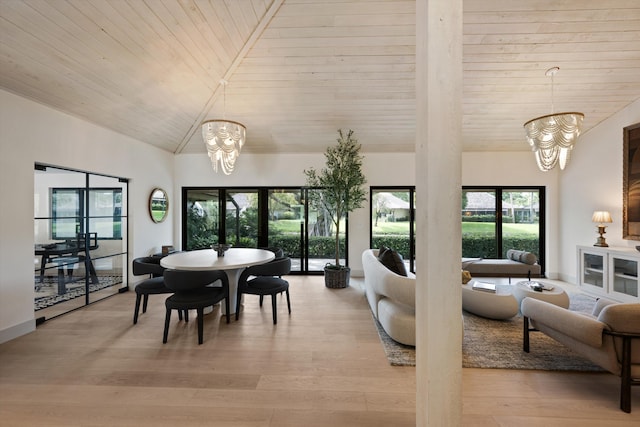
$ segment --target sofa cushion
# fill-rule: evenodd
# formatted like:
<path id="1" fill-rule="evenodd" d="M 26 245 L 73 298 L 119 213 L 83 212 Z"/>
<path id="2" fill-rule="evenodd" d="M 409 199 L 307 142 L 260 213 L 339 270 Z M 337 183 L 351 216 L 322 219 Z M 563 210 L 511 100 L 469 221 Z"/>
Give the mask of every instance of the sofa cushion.
<path id="1" fill-rule="evenodd" d="M 507 252 L 507 258 L 516 261 L 531 265 L 536 264 L 537 260 L 536 255 L 530 252 L 517 250 L 513 249 L 509 249 Z"/>
<path id="2" fill-rule="evenodd" d="M 401 255 L 397 251 L 387 248 L 383 246 L 379 251 L 378 260 L 386 267 L 393 272 L 399 275 L 403 276 L 407 276 L 407 272 Z"/>

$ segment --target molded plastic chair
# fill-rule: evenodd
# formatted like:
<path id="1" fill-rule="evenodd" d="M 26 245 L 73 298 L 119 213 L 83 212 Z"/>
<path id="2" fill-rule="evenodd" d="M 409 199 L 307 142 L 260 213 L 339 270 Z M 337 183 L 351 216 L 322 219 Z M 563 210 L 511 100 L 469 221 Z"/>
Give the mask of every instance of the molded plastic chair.
<path id="1" fill-rule="evenodd" d="M 203 344 L 204 308 L 225 300 L 226 316 L 226 322 L 230 323 L 229 296 L 229 282 L 225 271 L 197 271 L 175 270 L 166 270 L 164 274 L 165 284 L 174 294 L 166 299 L 165 303 L 166 309 L 166 314 L 163 338 L 163 343 L 167 342 L 171 314 L 171 310 L 178 310 L 179 316 L 181 310 L 185 310 L 185 321 L 188 321 L 188 315 L 186 310 L 193 309 L 197 310 L 198 338 L 198 343 Z M 219 280 L 223 286 L 209 286 Z"/>
<path id="2" fill-rule="evenodd" d="M 291 311 L 289 290 L 289 283 L 280 276 L 290 273 L 291 268 L 291 260 L 288 256 L 281 258 L 277 258 L 268 263 L 253 266 L 249 267 L 243 271 L 239 279 L 237 294 L 236 313 L 236 321 L 239 317 L 240 305 L 242 294 L 260 295 L 260 305 L 262 308 L 263 299 L 265 295 L 271 295 L 273 318 L 273 323 L 277 325 L 277 316 L 276 295 L 282 292 L 286 292 L 288 311 L 290 315 Z M 256 276 L 249 280 L 251 276 Z"/>
<path id="3" fill-rule="evenodd" d="M 166 268 L 160 266 L 160 257 L 141 257 L 133 260 L 132 264 L 133 270 L 133 275 L 137 276 L 142 275 L 150 275 L 150 278 L 137 284 L 135 288 L 136 296 L 135 309 L 132 323 L 137 324 L 139 310 L 142 297 L 144 297 L 143 302 L 143 307 L 142 312 L 145 313 L 147 309 L 149 295 L 156 294 L 164 294 L 173 292 L 165 286 L 163 275 Z"/>

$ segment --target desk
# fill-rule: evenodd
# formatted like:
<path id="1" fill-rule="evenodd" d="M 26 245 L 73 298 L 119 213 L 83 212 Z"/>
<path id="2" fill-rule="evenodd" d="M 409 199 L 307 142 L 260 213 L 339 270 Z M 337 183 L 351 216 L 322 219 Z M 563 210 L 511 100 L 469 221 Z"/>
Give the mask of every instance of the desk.
<path id="1" fill-rule="evenodd" d="M 68 257 L 77 257 L 79 262 L 86 258 L 89 262 L 89 273 L 93 284 L 99 283 L 95 269 L 91 259 L 90 250 L 94 250 L 98 248 L 97 242 L 90 246 L 89 251 L 85 251 L 85 248 L 72 241 L 67 241 L 63 242 L 58 242 L 50 244 L 36 244 L 34 248 L 34 252 L 36 256 L 41 256 L 40 277 L 40 282 L 42 283 L 46 264 L 54 259 Z M 67 263 L 61 262 L 58 265 L 59 293 L 64 293 L 65 288 L 64 283 L 60 283 L 61 278 L 64 282 L 64 267 Z M 85 252 L 85 256 L 79 256 L 79 252 Z M 73 270 L 68 268 L 70 273 Z M 71 260 L 68 262 L 72 265 Z"/>
<path id="2" fill-rule="evenodd" d="M 249 266 L 267 263 L 275 258 L 275 254 L 271 251 L 251 248 L 231 248 L 225 252 L 225 257 L 218 257 L 216 252 L 212 249 L 207 249 L 175 253 L 162 258 L 160 262 L 161 266 L 169 269 L 186 270 L 224 270 L 227 275 L 229 282 L 229 303 L 231 314 L 235 313 L 237 297 L 237 289 L 239 277 L 244 269 Z"/>

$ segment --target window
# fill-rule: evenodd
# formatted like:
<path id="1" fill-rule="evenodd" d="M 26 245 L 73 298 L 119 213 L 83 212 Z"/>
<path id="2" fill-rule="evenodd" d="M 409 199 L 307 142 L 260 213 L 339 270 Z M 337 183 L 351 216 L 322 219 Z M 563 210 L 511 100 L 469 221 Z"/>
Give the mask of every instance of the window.
<path id="1" fill-rule="evenodd" d="M 463 187 L 462 192 L 461 210 L 462 230 L 462 256 L 469 258 L 506 258 L 506 254 L 509 249 L 524 250 L 535 254 L 544 272 L 544 252 L 545 196 L 544 187 Z"/>
<path id="2" fill-rule="evenodd" d="M 52 234 L 51 239 L 75 239 L 77 234 L 83 232 L 86 207 L 84 195 L 87 191 L 83 188 L 50 188 L 51 192 Z M 88 192 L 89 219 L 89 228 L 98 232 L 101 239 L 122 239 L 122 188 L 90 188 Z"/>
<path id="3" fill-rule="evenodd" d="M 80 232 L 81 216 L 81 205 L 80 200 L 82 200 L 80 189 L 65 189 L 55 188 L 51 190 L 51 201 L 52 223 L 51 231 L 52 231 L 51 239 L 76 239 L 76 234 Z"/>
<path id="4" fill-rule="evenodd" d="M 281 247 L 292 260 L 292 272 L 309 274 L 322 273 L 326 264 L 335 262 L 334 253 L 335 231 L 324 212 L 313 205 L 308 196 L 309 192 L 317 190 L 298 187 L 286 188 L 200 188 L 183 188 L 183 238 L 182 247 L 188 250 L 209 248 L 213 243 L 226 243 L 238 247 Z M 347 264 L 347 217 L 341 225 L 340 236 L 340 255 L 341 263 Z"/>
<path id="5" fill-rule="evenodd" d="M 415 272 L 415 187 L 371 187 L 370 192 L 371 221 L 370 230 L 370 247 L 376 249 L 383 245 L 398 251 L 403 257 L 410 271 Z"/>

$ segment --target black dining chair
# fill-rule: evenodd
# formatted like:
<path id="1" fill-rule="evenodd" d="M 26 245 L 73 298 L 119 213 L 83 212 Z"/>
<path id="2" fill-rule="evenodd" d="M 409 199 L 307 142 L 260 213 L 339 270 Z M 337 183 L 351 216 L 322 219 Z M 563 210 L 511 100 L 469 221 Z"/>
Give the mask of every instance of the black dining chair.
<path id="1" fill-rule="evenodd" d="M 282 248 L 278 247 L 260 247 L 259 249 L 267 250 L 272 252 L 274 253 L 276 258 L 281 258 L 285 256 L 284 250 Z"/>
<path id="2" fill-rule="evenodd" d="M 226 315 L 226 322 L 230 323 L 229 294 L 229 282 L 225 272 L 217 270 L 197 271 L 175 270 L 168 269 L 164 273 L 165 284 L 174 294 L 167 298 L 165 302 L 166 310 L 163 343 L 167 343 L 171 314 L 171 310 L 185 311 L 185 321 L 189 321 L 187 310 L 193 309 L 197 310 L 198 344 L 203 344 L 204 308 L 214 305 L 223 300 L 225 301 Z M 221 285 L 213 285 L 216 281 L 221 281 Z"/>
<path id="3" fill-rule="evenodd" d="M 236 311 L 236 321 L 239 317 L 241 298 L 243 294 L 260 295 L 260 305 L 262 308 L 263 300 L 265 295 L 271 295 L 272 307 L 273 324 L 277 324 L 277 312 L 276 295 L 282 292 L 286 293 L 288 312 L 291 313 L 290 297 L 289 292 L 289 283 L 281 277 L 291 272 L 291 259 L 288 257 L 281 257 L 273 260 L 267 263 L 248 267 L 242 273 L 239 279 L 237 294 Z"/>
<path id="4" fill-rule="evenodd" d="M 158 294 L 164 294 L 173 292 L 165 286 L 163 275 L 165 270 L 160 264 L 160 257 L 141 257 L 133 260 L 132 264 L 134 276 L 149 275 L 149 278 L 139 283 L 135 287 L 136 299 L 133 319 L 133 323 L 137 324 L 141 300 L 143 305 L 142 312 L 146 313 L 149 295 Z M 181 312 L 179 317 L 182 318 Z"/>

